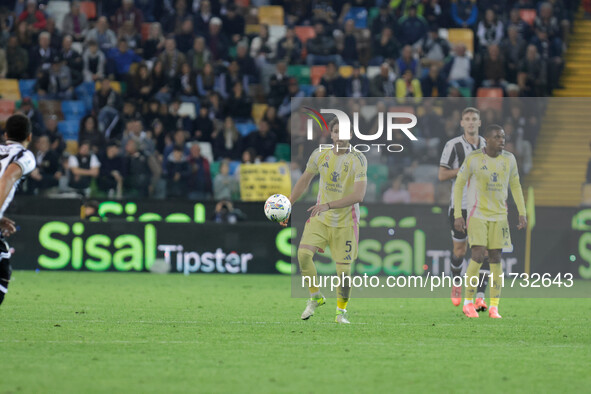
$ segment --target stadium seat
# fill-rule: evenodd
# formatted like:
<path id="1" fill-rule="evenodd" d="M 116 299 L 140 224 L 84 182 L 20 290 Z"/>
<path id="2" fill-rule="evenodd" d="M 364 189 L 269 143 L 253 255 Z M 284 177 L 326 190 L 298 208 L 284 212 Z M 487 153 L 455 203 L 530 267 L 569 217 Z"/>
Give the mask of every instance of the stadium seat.
<path id="1" fill-rule="evenodd" d="M 112 89 L 116 92 L 120 94 L 124 93 L 124 89 L 123 88 L 124 84 L 123 82 L 115 81 L 110 81 L 110 85 Z M 100 82 L 97 81 L 95 84 L 95 91 L 100 89 Z"/>
<path id="2" fill-rule="evenodd" d="M 263 103 L 256 103 L 254 104 L 253 105 L 251 115 L 255 122 L 256 123 L 257 123 L 263 118 L 266 111 L 268 107 L 268 105 Z"/>
<path id="3" fill-rule="evenodd" d="M 284 25 L 284 12 L 283 7 L 279 6 L 261 6 L 258 10 L 258 18 L 260 24 L 277 25 Z"/>
<path id="4" fill-rule="evenodd" d="M 467 53 L 469 57 L 472 57 L 474 53 L 474 34 L 471 29 L 457 28 L 449 28 L 448 31 L 448 40 L 451 45 L 460 44 L 464 44 L 467 49 Z"/>
<path id="5" fill-rule="evenodd" d="M 491 108 L 499 111 L 502 109 L 503 91 L 501 88 L 479 88 L 477 91 L 477 103 L 478 107 L 482 112 L 486 109 Z"/>
<path id="6" fill-rule="evenodd" d="M 78 140 L 79 126 L 79 121 L 73 120 L 66 120 L 58 122 L 58 131 L 63 135 L 65 140 Z"/>
<path id="7" fill-rule="evenodd" d="M 66 1 L 50 0 L 45 9 L 44 12 L 55 20 L 56 26 L 59 30 L 63 30 L 63 20 L 66 14 L 70 12 L 70 1 Z"/>
<path id="8" fill-rule="evenodd" d="M 344 65 L 339 67 L 339 73 L 341 77 L 346 78 L 350 78 L 353 73 L 353 67 L 348 65 Z"/>
<path id="9" fill-rule="evenodd" d="M 22 98 L 27 97 L 32 97 L 36 95 L 36 93 L 34 89 L 36 83 L 36 79 L 23 79 L 18 81 L 19 86 L 19 90 Z"/>
<path id="10" fill-rule="evenodd" d="M 256 35 L 259 33 L 260 29 L 260 25 L 258 24 L 246 24 L 245 29 L 245 34 L 248 35 Z"/>
<path id="11" fill-rule="evenodd" d="M 95 86 L 93 82 L 84 82 L 75 88 L 76 97 L 80 100 L 84 102 L 87 111 L 91 111 L 93 103 L 93 98 L 95 91 Z"/>
<path id="12" fill-rule="evenodd" d="M 379 16 L 379 7 L 373 7 L 369 9 L 368 16 L 368 25 L 372 26 L 371 25 L 374 19 Z"/>
<path id="13" fill-rule="evenodd" d="M 250 3 L 250 0 L 235 0 L 234 4 L 235 3 L 238 7 L 246 8 L 249 7 Z"/>
<path id="14" fill-rule="evenodd" d="M 246 136 L 252 132 L 257 130 L 257 127 L 255 123 L 251 122 L 245 122 L 243 123 L 236 123 L 235 125 L 237 130 L 243 137 Z"/>
<path id="15" fill-rule="evenodd" d="M 294 31 L 296 35 L 300 40 L 302 43 L 302 58 L 305 59 L 307 55 L 306 43 L 308 39 L 316 37 L 315 33 L 314 28 L 310 26 L 295 26 Z"/>
<path id="16" fill-rule="evenodd" d="M 87 110 L 84 101 L 78 100 L 74 101 L 64 100 L 61 105 L 63 114 L 64 114 L 66 120 L 74 120 L 78 121 L 87 114 Z"/>
<path id="17" fill-rule="evenodd" d="M 319 84 L 322 77 L 325 74 L 326 70 L 326 66 L 319 65 L 317 66 L 312 66 L 310 69 L 310 77 L 312 85 L 317 85 Z"/>
<path id="18" fill-rule="evenodd" d="M 151 23 L 147 22 L 143 22 L 141 26 L 141 36 L 143 41 L 145 41 L 148 39 L 149 35 L 150 27 L 151 27 Z"/>
<path id="19" fill-rule="evenodd" d="M 0 99 L 0 123 L 4 123 L 14 112 L 15 108 L 15 102 L 10 100 Z"/>
<path id="20" fill-rule="evenodd" d="M 210 142 L 198 142 L 199 145 L 201 149 L 201 155 L 206 158 L 209 162 L 209 163 L 213 163 L 214 162 L 213 151 L 212 146 Z"/>
<path id="21" fill-rule="evenodd" d="M 182 116 L 187 116 L 192 119 L 196 119 L 197 115 L 197 111 L 194 103 L 190 102 L 182 102 L 177 113 Z"/>
<path id="22" fill-rule="evenodd" d="M 277 147 L 276 148 L 274 154 L 278 161 L 282 160 L 287 162 L 291 161 L 291 148 L 289 144 L 284 143 L 280 143 L 275 146 Z"/>
<path id="23" fill-rule="evenodd" d="M 534 23 L 537 16 L 536 10 L 534 9 L 520 9 L 519 11 L 520 17 L 522 20 L 531 26 L 533 26 Z"/>
<path id="24" fill-rule="evenodd" d="M 74 155 L 78 154 L 78 141 L 76 140 L 66 140 L 66 152 L 70 154 L 70 155 Z"/>
<path id="25" fill-rule="evenodd" d="M 0 99 L 10 100 L 17 101 L 21 100 L 20 87 L 17 79 L 0 79 Z"/>
<path id="26" fill-rule="evenodd" d="M 240 161 L 231 161 L 229 164 L 229 175 L 234 175 L 239 167 L 241 163 Z"/>
<path id="27" fill-rule="evenodd" d="M 369 80 L 370 78 L 370 80 L 379 74 L 380 74 L 380 67 L 378 66 L 371 66 L 367 67 L 366 75 Z"/>
<path id="28" fill-rule="evenodd" d="M 309 84 L 303 84 L 299 86 L 301 91 L 307 96 L 305 97 L 310 97 L 313 95 L 315 88 L 315 87 Z"/>
<path id="29" fill-rule="evenodd" d="M 350 9 L 345 17 L 345 21 L 350 20 L 348 19 L 353 19 L 355 23 L 355 27 L 359 29 L 363 29 L 367 28 L 368 22 L 368 12 L 366 8 L 362 7 L 352 7 Z"/>
<path id="30" fill-rule="evenodd" d="M 96 5 L 94 2 L 88 1 L 82 1 L 84 2 L 80 2 L 80 11 L 85 14 L 88 19 L 91 20 L 96 19 L 97 16 L 96 11 Z"/>
<path id="31" fill-rule="evenodd" d="M 367 169 L 367 179 L 376 185 L 376 193 L 381 193 L 384 185 L 389 182 L 389 169 L 387 165 L 377 164 L 373 165 L 369 165 Z"/>
<path id="32" fill-rule="evenodd" d="M 287 74 L 290 76 L 295 77 L 300 85 L 309 84 L 311 83 L 310 76 L 310 67 L 303 65 L 290 65 L 288 67 Z"/>
<path id="33" fill-rule="evenodd" d="M 216 178 L 215 177 L 219 172 L 222 161 L 212 161 L 214 162 L 210 162 L 210 173 L 212 181 Z"/>
<path id="34" fill-rule="evenodd" d="M 435 200 L 435 189 L 433 183 L 427 183 L 413 182 L 408 184 L 408 189 L 412 203 L 418 203 L 433 204 Z"/>

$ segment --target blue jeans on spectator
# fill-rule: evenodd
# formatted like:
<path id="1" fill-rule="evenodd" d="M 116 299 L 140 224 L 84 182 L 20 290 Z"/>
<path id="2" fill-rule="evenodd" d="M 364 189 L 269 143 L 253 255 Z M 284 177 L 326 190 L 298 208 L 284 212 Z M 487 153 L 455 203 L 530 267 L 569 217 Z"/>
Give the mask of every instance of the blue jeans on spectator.
<path id="1" fill-rule="evenodd" d="M 330 62 L 334 62 L 338 66 L 343 65 L 343 61 L 341 56 L 337 54 L 338 55 L 319 55 L 307 54 L 307 66 L 321 65 L 325 65 Z"/>
<path id="2" fill-rule="evenodd" d="M 455 80 L 450 80 L 449 82 L 449 86 L 452 87 L 459 89 L 460 88 L 469 88 L 471 92 L 473 89 L 474 83 L 474 79 L 470 77 L 467 78 Z"/>

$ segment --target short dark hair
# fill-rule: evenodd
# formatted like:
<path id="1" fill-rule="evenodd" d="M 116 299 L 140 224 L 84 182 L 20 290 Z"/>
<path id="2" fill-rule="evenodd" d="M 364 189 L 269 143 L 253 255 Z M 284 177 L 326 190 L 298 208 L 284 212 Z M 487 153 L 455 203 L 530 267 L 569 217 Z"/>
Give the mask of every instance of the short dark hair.
<path id="1" fill-rule="evenodd" d="M 483 135 L 485 139 L 490 137 L 494 131 L 501 130 L 503 130 L 503 127 L 497 124 L 491 124 L 486 127 L 484 132 Z"/>
<path id="2" fill-rule="evenodd" d="M 5 129 L 6 127 L 6 133 L 7 139 L 13 141 L 18 142 L 22 142 L 26 140 L 32 132 L 32 128 L 31 123 L 28 117 L 22 114 L 14 114 L 7 119 Z"/>
<path id="3" fill-rule="evenodd" d="M 480 116 L 480 112 L 477 108 L 473 107 L 466 107 L 462 112 L 462 118 L 465 114 L 470 113 L 474 113 Z"/>

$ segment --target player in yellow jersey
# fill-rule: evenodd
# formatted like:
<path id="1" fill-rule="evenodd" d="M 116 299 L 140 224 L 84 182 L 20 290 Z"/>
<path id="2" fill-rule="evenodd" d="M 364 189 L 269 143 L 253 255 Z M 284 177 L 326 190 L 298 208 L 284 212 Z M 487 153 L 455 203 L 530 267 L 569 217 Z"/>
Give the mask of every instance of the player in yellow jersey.
<path id="1" fill-rule="evenodd" d="M 511 242 L 507 217 L 507 201 L 509 185 L 519 213 L 518 229 L 526 228 L 527 223 L 524 199 L 520 183 L 516 160 L 513 154 L 503 150 L 505 143 L 505 133 L 500 125 L 489 125 L 485 131 L 486 146 L 469 154 L 457 175 L 454 192 L 454 226 L 457 231 L 466 231 L 466 223 L 461 213 L 462 191 L 467 182 L 468 215 L 467 219 L 468 241 L 471 247 L 472 255 L 466 274 L 466 287 L 463 311 L 467 317 L 478 317 L 473 301 L 479 271 L 487 249 L 491 274 L 490 301 L 489 316 L 493 318 L 501 318 L 498 312 L 498 307 L 501 290 L 501 278 L 503 274 L 501 264 L 502 248 L 511 246 Z"/>
<path id="2" fill-rule="evenodd" d="M 359 217 L 359 203 L 364 199 L 367 183 L 367 161 L 363 154 L 352 150 L 348 140 L 339 140 L 339 126 L 336 118 L 329 123 L 333 148 L 318 148 L 311 154 L 305 171 L 294 186 L 290 200 L 293 204 L 305 193 L 314 177 L 319 174 L 320 180 L 317 204 L 309 208 L 310 216 L 306 223 L 297 253 L 302 276 L 316 279 L 317 272 L 312 258 L 316 252 L 329 246 L 332 257 L 336 264 L 337 275 L 341 278 L 350 278 L 352 264 L 357 257 L 359 233 L 358 227 Z M 337 291 L 337 308 L 335 322 L 349 324 L 346 311 L 351 288 L 347 286 L 338 286 Z M 324 304 L 325 300 L 318 287 L 314 287 L 313 280 L 309 289 L 311 296 L 301 317 L 304 321 L 308 319 L 314 314 L 316 308 Z M 288 225 L 286 220 L 282 225 Z"/>

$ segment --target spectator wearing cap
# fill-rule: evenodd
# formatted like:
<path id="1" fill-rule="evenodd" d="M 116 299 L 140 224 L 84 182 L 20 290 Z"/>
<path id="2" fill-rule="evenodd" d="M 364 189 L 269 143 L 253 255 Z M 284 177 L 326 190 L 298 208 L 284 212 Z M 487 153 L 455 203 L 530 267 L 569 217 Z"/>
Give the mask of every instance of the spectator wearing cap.
<path id="1" fill-rule="evenodd" d="M 457 44 L 454 48 L 454 54 L 446 63 L 442 71 L 444 75 L 445 75 L 449 85 L 456 88 L 468 88 L 471 92 L 475 83 L 471 75 L 472 65 L 471 60 L 466 53 L 466 46 L 463 44 Z"/>
<path id="2" fill-rule="evenodd" d="M 57 187 L 63 171 L 61 167 L 60 158 L 55 151 L 51 149 L 49 136 L 42 134 L 35 138 L 32 151 L 36 159 L 36 167 L 28 178 L 28 189 L 30 193 L 37 195 L 44 195 L 53 188 Z"/>
<path id="3" fill-rule="evenodd" d="M 487 9 L 485 12 L 485 18 L 478 23 L 477 34 L 478 39 L 481 50 L 485 51 L 488 46 L 493 45 L 499 45 L 503 39 L 504 31 L 503 23 L 498 18 L 495 12 L 491 9 Z"/>
<path id="4" fill-rule="evenodd" d="M 286 35 L 279 40 L 277 44 L 277 59 L 285 62 L 289 64 L 301 64 L 302 62 L 301 54 L 302 48 L 302 43 L 300 39 L 296 36 L 294 26 L 288 26 L 286 31 Z"/>
<path id="5" fill-rule="evenodd" d="M 475 0 L 454 0 L 451 5 L 451 16 L 455 27 L 464 28 L 474 28 L 478 20 L 478 8 Z"/>
<path id="6" fill-rule="evenodd" d="M 360 98 L 361 97 L 367 97 L 369 94 L 369 81 L 366 75 L 361 73 L 361 69 L 359 64 L 353 64 L 353 72 L 350 78 L 346 79 L 346 91 L 345 95 L 348 97 Z"/>
<path id="7" fill-rule="evenodd" d="M 134 24 L 136 31 L 141 31 L 143 20 L 143 14 L 141 10 L 135 6 L 133 0 L 122 0 L 120 9 L 118 9 L 113 17 L 113 28 L 116 32 L 123 25 L 125 21 L 130 21 Z"/>
<path id="8" fill-rule="evenodd" d="M 111 72 L 114 73 L 117 80 L 124 80 L 127 78 L 131 64 L 137 62 L 141 62 L 142 59 L 133 51 L 129 48 L 126 39 L 120 39 L 117 48 L 113 48 L 107 53 L 107 58 L 111 63 Z"/>
<path id="9" fill-rule="evenodd" d="M 223 34 L 222 29 L 222 23 L 221 18 L 213 17 L 209 24 L 209 28 L 206 35 L 206 42 L 209 49 L 212 55 L 212 59 L 215 61 L 227 59 L 228 55 L 229 43 L 227 37 Z"/>
<path id="10" fill-rule="evenodd" d="M 205 64 L 211 60 L 211 53 L 205 44 L 205 38 L 201 36 L 194 38 L 192 49 L 187 52 L 186 58 L 187 62 L 193 71 L 197 73 L 201 72 Z M 240 52 L 238 49 L 238 53 Z"/>
<path id="11" fill-rule="evenodd" d="M 8 38 L 6 49 L 6 58 L 11 60 L 7 62 L 7 71 L 6 78 L 17 79 L 26 76 L 29 65 L 29 55 L 26 50 L 19 45 L 17 37 L 13 35 Z"/>
<path id="12" fill-rule="evenodd" d="M 428 35 L 420 42 L 419 48 L 420 62 L 423 68 L 427 69 L 434 64 L 440 67 L 443 66 L 445 60 L 449 54 L 450 50 L 449 42 L 439 36 L 439 31 L 437 26 L 430 26 Z"/>
<path id="13" fill-rule="evenodd" d="M 36 84 L 36 89 L 38 94 L 45 99 L 62 100 L 67 100 L 72 99 L 74 92 L 74 88 L 72 84 L 72 78 L 70 69 L 64 62 L 59 54 L 55 54 L 52 60 L 51 67 L 41 75 Z"/>
<path id="14" fill-rule="evenodd" d="M 19 15 L 18 20 L 20 22 L 25 21 L 29 27 L 29 29 L 35 32 L 42 30 L 46 28 L 46 20 L 45 16 L 43 12 L 37 8 L 37 0 L 27 0 L 26 9 Z"/>
<path id="15" fill-rule="evenodd" d="M 326 89 L 327 96 L 340 97 L 344 97 L 346 93 L 346 83 L 345 79 L 341 77 L 336 66 L 335 62 L 329 62 L 326 67 L 326 71 L 319 83 L 324 86 Z"/>
<path id="16" fill-rule="evenodd" d="M 109 29 L 109 24 L 107 18 L 103 16 L 103 17 L 98 18 L 95 28 L 89 30 L 86 36 L 86 45 L 90 41 L 95 41 L 102 52 L 106 54 L 113 48 L 115 48 L 117 44 L 117 38 L 114 32 Z"/>
<path id="17" fill-rule="evenodd" d="M 231 42 L 235 44 L 239 42 L 244 34 L 245 30 L 245 22 L 244 17 L 237 12 L 237 8 L 235 4 L 228 4 L 227 11 L 226 15 L 222 16 L 223 28 L 223 32 L 225 36 L 229 38 Z"/>
<path id="18" fill-rule="evenodd" d="M 30 97 L 24 97 L 21 102 L 20 107 L 20 111 L 30 120 L 32 128 L 32 132 L 34 136 L 38 136 L 44 133 L 43 116 L 39 110 L 35 108 L 33 101 Z"/>
<path id="19" fill-rule="evenodd" d="M 421 16 L 417 15 L 417 7 L 413 4 L 408 9 L 408 15 L 400 18 L 398 22 L 399 30 L 399 39 L 402 45 L 409 45 L 414 46 L 417 42 L 425 37 L 427 33 L 428 27 L 426 20 Z"/>
<path id="20" fill-rule="evenodd" d="M 86 14 L 80 12 L 80 1 L 73 1 L 70 5 L 70 12 L 65 15 L 62 26 L 63 26 L 62 30 L 64 34 L 72 36 L 74 40 L 79 42 L 84 40 L 89 26 Z"/>
<path id="21" fill-rule="evenodd" d="M 124 160 L 120 153 L 120 148 L 119 143 L 115 140 L 111 140 L 107 145 L 106 150 L 98 157 L 101 164 L 97 181 L 97 186 L 99 190 L 107 194 L 110 198 L 114 197 L 121 198 L 123 193 L 123 185 L 125 174 Z"/>
<path id="22" fill-rule="evenodd" d="M 392 63 L 398 56 L 400 51 L 398 42 L 394 37 L 392 28 L 386 26 L 382 29 L 381 34 L 375 35 L 372 47 L 372 57 L 369 63 L 370 66 L 378 66 L 387 61 Z"/>
<path id="23" fill-rule="evenodd" d="M 29 67 L 28 71 L 30 76 L 37 76 L 37 71 L 47 71 L 51 67 L 52 61 L 57 52 L 50 46 L 51 35 L 47 32 L 42 32 L 38 38 L 38 45 L 33 48 L 29 56 Z"/>
<path id="24" fill-rule="evenodd" d="M 193 143 L 190 148 L 190 151 L 187 159 L 189 171 L 186 184 L 187 183 L 188 199 L 199 200 L 211 198 L 213 192 L 210 168 L 210 164 L 207 158 L 203 157 L 201 153 L 201 146 L 197 143 Z"/>
<path id="25" fill-rule="evenodd" d="M 392 72 L 388 63 L 383 63 L 380 67 L 380 73 L 373 77 L 370 82 L 370 95 L 374 97 L 395 97 L 395 86 L 394 82 L 395 78 L 394 73 Z"/>
<path id="26" fill-rule="evenodd" d="M 337 50 L 336 43 L 332 35 L 325 34 L 324 26 L 321 22 L 317 22 L 314 26 L 316 36 L 308 40 L 306 44 L 308 54 L 306 59 L 308 66 L 321 65 L 325 65 L 331 61 L 340 66 L 343 62 L 341 56 L 337 54 Z"/>
<path id="27" fill-rule="evenodd" d="M 96 179 L 99 174 L 101 164 L 96 155 L 91 152 L 90 145 L 86 140 L 79 145 L 78 153 L 75 155 L 71 155 L 68 160 L 69 180 L 68 186 L 83 195 L 87 197 L 90 193 L 90 187 L 92 179 Z"/>

